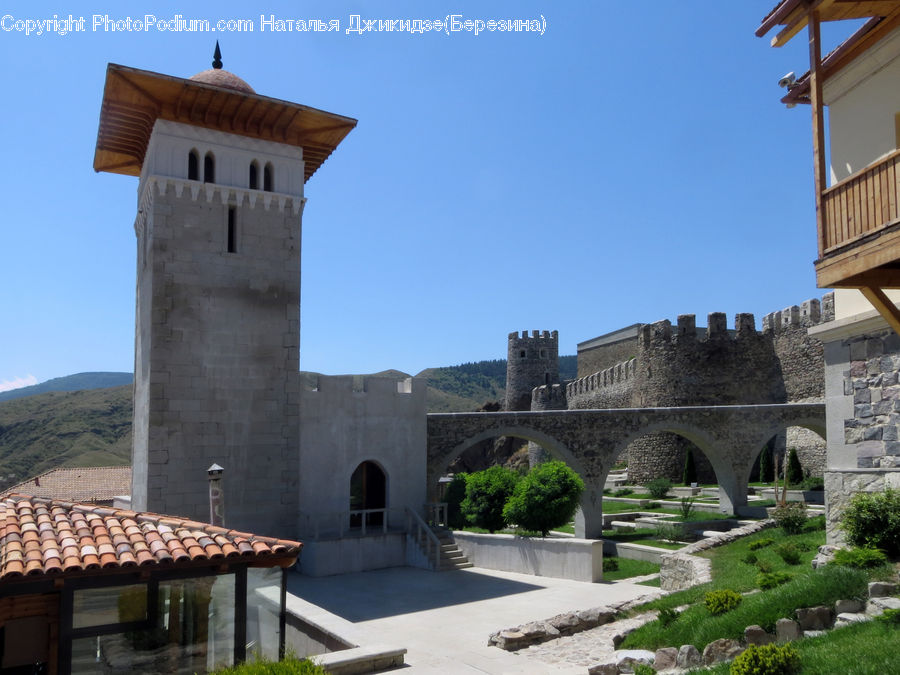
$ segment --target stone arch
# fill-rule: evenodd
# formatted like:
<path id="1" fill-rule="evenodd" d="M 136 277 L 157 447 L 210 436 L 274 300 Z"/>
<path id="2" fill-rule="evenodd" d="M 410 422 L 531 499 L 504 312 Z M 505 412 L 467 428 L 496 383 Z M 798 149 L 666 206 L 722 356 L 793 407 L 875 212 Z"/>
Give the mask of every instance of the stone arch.
<path id="1" fill-rule="evenodd" d="M 761 423 L 761 430 L 754 440 L 754 450 L 750 454 L 749 461 L 744 468 L 743 478 L 748 482 L 752 479 L 752 470 L 756 461 L 763 449 L 772 438 L 793 427 L 798 427 L 806 429 L 819 436 L 822 440 L 827 442 L 825 418 L 816 415 L 808 416 L 799 416 L 795 418 L 786 415 L 776 420 L 772 420 L 764 426 Z"/>
<path id="2" fill-rule="evenodd" d="M 581 463 L 567 446 L 556 438 L 537 429 L 522 425 L 510 424 L 492 426 L 478 431 L 467 437 L 462 441 L 455 444 L 451 449 L 443 451 L 440 455 L 429 462 L 428 472 L 429 492 L 434 491 L 438 479 L 443 475 L 450 463 L 470 447 L 485 440 L 502 436 L 509 436 L 524 439 L 536 443 L 547 450 L 552 455 L 560 459 L 573 468 L 580 475 L 584 476 L 584 468 Z"/>
<path id="3" fill-rule="evenodd" d="M 659 420 L 642 424 L 623 436 L 615 445 L 612 453 L 609 458 L 609 466 L 604 466 L 603 482 L 605 482 L 612 465 L 631 443 L 649 434 L 658 433 L 671 433 L 686 439 L 695 445 L 709 460 L 717 477 L 723 472 L 727 472 L 729 468 L 726 458 L 722 455 L 720 442 L 706 430 L 694 425 L 676 422 L 672 420 Z"/>

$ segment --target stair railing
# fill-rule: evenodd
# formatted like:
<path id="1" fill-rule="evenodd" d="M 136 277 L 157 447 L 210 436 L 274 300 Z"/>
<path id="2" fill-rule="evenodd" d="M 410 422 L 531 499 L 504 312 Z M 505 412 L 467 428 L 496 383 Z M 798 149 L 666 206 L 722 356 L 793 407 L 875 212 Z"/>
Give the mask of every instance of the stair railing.
<path id="1" fill-rule="evenodd" d="M 415 538 L 417 545 L 424 550 L 426 557 L 432 563 L 434 571 L 440 567 L 440 559 L 441 543 L 437 536 L 419 514 L 406 506 L 406 525 L 407 537 L 411 536 Z"/>

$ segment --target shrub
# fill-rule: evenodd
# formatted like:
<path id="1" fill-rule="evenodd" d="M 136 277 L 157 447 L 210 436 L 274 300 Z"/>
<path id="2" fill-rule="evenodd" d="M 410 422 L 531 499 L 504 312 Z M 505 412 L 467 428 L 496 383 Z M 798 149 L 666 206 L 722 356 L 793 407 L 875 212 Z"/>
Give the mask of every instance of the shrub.
<path id="1" fill-rule="evenodd" d="M 765 483 L 769 483 L 773 481 L 774 477 L 774 468 L 771 444 L 767 444 L 762 451 L 760 457 L 760 464 L 759 481 Z"/>
<path id="2" fill-rule="evenodd" d="M 466 525 L 466 519 L 461 510 L 461 504 L 466 495 L 466 473 L 456 473 L 447 487 L 444 496 L 444 500 L 447 504 L 447 512 L 448 526 L 453 529 L 463 529 Z"/>
<path id="3" fill-rule="evenodd" d="M 613 492 L 613 497 L 624 497 L 628 495 L 633 494 L 633 489 L 629 488 L 619 488 Z"/>
<path id="4" fill-rule="evenodd" d="M 777 571 L 778 572 L 764 572 L 759 574 L 756 580 L 759 587 L 764 590 L 774 588 L 793 579 L 793 575 L 789 573 Z"/>
<path id="5" fill-rule="evenodd" d="M 683 483 L 686 487 L 690 487 L 692 483 L 697 483 L 697 475 L 696 466 L 692 449 L 688 448 L 686 452 L 682 479 Z"/>
<path id="6" fill-rule="evenodd" d="M 466 496 L 461 505 L 461 510 L 470 524 L 487 529 L 491 533 L 503 528 L 508 522 L 504 516 L 504 506 L 512 494 L 519 479 L 518 474 L 501 466 L 492 466 L 486 470 L 470 474 L 466 480 Z"/>
<path id="7" fill-rule="evenodd" d="M 756 553 L 751 551 L 745 554 L 742 559 L 742 562 L 749 565 L 754 565 L 758 562 L 758 557 Z"/>
<path id="8" fill-rule="evenodd" d="M 801 489 L 808 491 L 824 491 L 824 479 L 821 477 L 816 477 L 811 476 L 804 478 L 800 485 Z"/>
<path id="9" fill-rule="evenodd" d="M 664 499 L 673 485 L 671 481 L 665 478 L 657 478 L 647 482 L 645 486 L 651 497 L 655 499 Z"/>
<path id="10" fill-rule="evenodd" d="M 263 658 L 230 667 L 224 667 L 212 671 L 212 675 L 327 675 L 325 668 L 307 659 L 301 659 L 289 653 L 282 661 L 273 661 Z"/>
<path id="11" fill-rule="evenodd" d="M 723 614 L 734 609 L 741 604 L 743 597 L 738 593 L 729 589 L 724 589 L 707 592 L 704 597 L 704 605 L 711 615 L 716 616 Z"/>
<path id="12" fill-rule="evenodd" d="M 764 538 L 756 540 L 750 543 L 748 547 L 750 551 L 754 551 L 763 548 L 767 547 L 774 543 L 774 540 L 771 538 Z"/>
<path id="13" fill-rule="evenodd" d="M 769 644 L 764 646 L 751 645 L 731 663 L 730 675 L 792 675 L 800 670 L 800 657 L 791 645 L 783 645 Z"/>
<path id="14" fill-rule="evenodd" d="M 863 548 L 845 549 L 840 549 L 835 552 L 833 564 L 845 566 L 860 569 L 865 569 L 881 567 L 887 563 L 887 558 L 884 553 L 877 549 L 861 547 Z"/>
<path id="15" fill-rule="evenodd" d="M 544 537 L 554 528 L 567 524 L 575 514 L 584 488 L 584 483 L 577 473 L 563 462 L 557 461 L 548 461 L 534 468 L 516 484 L 513 493 L 503 509 L 503 516 L 507 522 L 512 522 L 525 529 L 539 531 Z"/>
<path id="16" fill-rule="evenodd" d="M 680 510 L 682 519 L 686 521 L 689 520 L 694 511 L 694 499 L 691 497 L 685 497 L 681 499 L 680 506 Z"/>
<path id="17" fill-rule="evenodd" d="M 803 528 L 806 522 L 806 511 L 804 502 L 791 502 L 783 506 L 779 506 L 774 509 L 772 513 L 772 517 L 776 524 L 788 535 L 798 534 L 803 531 Z"/>
<path id="18" fill-rule="evenodd" d="M 607 572 L 617 571 L 619 568 L 619 562 L 618 558 L 614 557 L 604 557 L 602 563 L 602 571 Z"/>
<path id="19" fill-rule="evenodd" d="M 654 675 L 658 672 L 654 668 L 648 665 L 641 663 L 634 663 L 634 675 Z"/>
<path id="20" fill-rule="evenodd" d="M 890 624 L 900 624 L 900 609 L 885 609 L 882 614 L 876 617 L 876 619 L 882 622 Z"/>
<path id="21" fill-rule="evenodd" d="M 785 472 L 785 477 L 787 482 L 792 485 L 799 485 L 804 479 L 802 467 L 795 448 L 790 448 Z"/>
<path id="22" fill-rule="evenodd" d="M 900 553 L 900 492 L 888 488 L 885 492 L 867 493 L 858 493 L 851 500 L 843 515 L 842 527 L 847 533 L 847 541 L 856 546 L 881 549 L 890 557 L 897 557 Z"/>
<path id="23" fill-rule="evenodd" d="M 767 573 L 772 572 L 774 568 L 773 564 L 769 561 L 764 559 L 758 559 L 755 564 L 758 570 L 762 573 Z"/>
<path id="24" fill-rule="evenodd" d="M 796 565 L 800 563 L 801 559 L 801 550 L 792 542 L 786 542 L 775 548 L 776 553 L 789 565 Z"/>
<path id="25" fill-rule="evenodd" d="M 663 522 L 658 522 L 655 528 L 656 535 L 658 539 L 673 543 L 680 541 L 685 537 L 685 530 L 683 525 L 679 523 Z"/>
<path id="26" fill-rule="evenodd" d="M 667 627 L 679 617 L 680 613 L 672 608 L 666 607 L 658 611 L 658 619 L 662 625 L 662 626 Z"/>

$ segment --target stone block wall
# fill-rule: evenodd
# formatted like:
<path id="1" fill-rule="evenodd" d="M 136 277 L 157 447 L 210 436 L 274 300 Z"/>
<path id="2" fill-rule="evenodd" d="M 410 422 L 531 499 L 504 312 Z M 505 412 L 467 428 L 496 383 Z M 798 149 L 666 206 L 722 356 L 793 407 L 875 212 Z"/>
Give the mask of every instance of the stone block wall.
<path id="1" fill-rule="evenodd" d="M 136 227 L 138 238 L 138 296 L 136 336 L 133 505 L 134 509 L 179 514 L 205 522 L 209 515 L 207 469 L 214 462 L 224 467 L 225 516 L 227 526 L 263 534 L 294 535 L 297 503 L 297 438 L 299 434 L 298 377 L 299 364 L 300 216 L 285 199 L 280 207 L 236 200 L 239 190 L 193 181 L 149 177 L 142 181 L 143 199 Z M 237 227 L 237 251 L 228 252 L 227 231 L 230 208 Z"/>
<path id="2" fill-rule="evenodd" d="M 826 294 L 821 301 L 814 299 L 765 316 L 762 331 L 757 331 L 752 314 L 738 314 L 730 331 L 724 313 L 709 314 L 706 331 L 697 328 L 694 315 L 680 315 L 675 327 L 668 321 L 635 325 L 618 332 L 579 344 L 579 379 L 567 385 L 569 409 L 778 403 L 789 402 L 820 402 L 824 400 L 824 350 L 821 341 L 808 335 L 809 328 L 834 319 L 834 294 Z M 636 440 L 628 449 L 629 479 L 641 482 L 662 475 L 680 481 L 685 449 L 692 444 L 672 434 L 657 434 Z M 825 442 L 817 434 L 801 428 L 791 428 L 777 437 L 776 452 L 783 453 L 789 448 L 796 448 L 805 472 L 821 476 L 825 466 Z M 602 362 L 601 356 L 624 344 L 637 357 L 582 376 L 587 366 Z M 711 467 L 700 451 L 694 448 L 701 481 L 710 480 Z M 635 338 L 626 337 L 633 328 Z"/>
<path id="3" fill-rule="evenodd" d="M 635 358 L 637 354 L 637 342 L 639 330 L 642 324 L 634 324 L 617 331 L 577 344 L 577 378 L 583 378 L 616 365 Z"/>
<path id="4" fill-rule="evenodd" d="M 402 523 L 403 506 L 419 511 L 426 500 L 426 430 L 425 383 L 415 378 L 400 381 L 391 378 L 369 377 L 355 381 L 354 376 L 319 376 L 311 386 L 304 386 L 300 393 L 301 422 L 299 436 L 300 453 L 299 468 L 299 486 L 300 536 L 308 536 L 318 523 L 319 534 L 337 530 L 337 514 L 350 510 L 350 487 L 352 473 L 364 461 L 375 462 L 386 476 L 386 505 Z"/>
<path id="5" fill-rule="evenodd" d="M 530 336 L 527 331 L 510 333 L 508 337 L 508 347 L 505 409 L 509 411 L 530 409 L 533 389 L 537 386 L 559 384 L 558 343 L 558 331 L 540 331 L 534 330 Z"/>

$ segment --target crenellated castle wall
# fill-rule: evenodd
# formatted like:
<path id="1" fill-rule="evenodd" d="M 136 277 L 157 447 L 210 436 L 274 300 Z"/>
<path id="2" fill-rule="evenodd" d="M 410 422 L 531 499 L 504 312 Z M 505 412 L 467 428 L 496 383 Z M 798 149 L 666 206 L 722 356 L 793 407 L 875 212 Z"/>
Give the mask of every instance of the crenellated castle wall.
<path id="1" fill-rule="evenodd" d="M 633 358 L 627 361 L 571 382 L 566 387 L 566 393 L 570 409 L 601 408 L 622 408 L 631 406 L 633 384 L 637 369 L 637 359 Z"/>
<path id="2" fill-rule="evenodd" d="M 815 299 L 766 315 L 758 332 L 753 314 L 737 314 L 731 330 L 723 313 L 710 313 L 706 329 L 697 328 L 695 315 L 680 315 L 675 325 L 667 320 L 632 326 L 610 334 L 613 338 L 587 341 L 579 344 L 579 375 L 582 371 L 582 346 L 589 362 L 600 362 L 600 355 L 625 343 L 636 357 L 575 380 L 566 387 L 569 409 L 751 404 L 824 401 L 824 360 L 822 343 L 808 335 L 808 328 L 834 319 L 834 294 L 827 294 L 821 300 Z M 662 475 L 680 481 L 684 452 L 690 444 L 672 434 L 655 434 L 638 440 L 629 447 L 629 479 L 639 481 Z M 825 441 L 806 429 L 791 428 L 777 440 L 777 451 L 796 447 L 804 468 L 820 476 L 825 463 Z M 703 474 L 704 457 L 694 454 Z"/>

